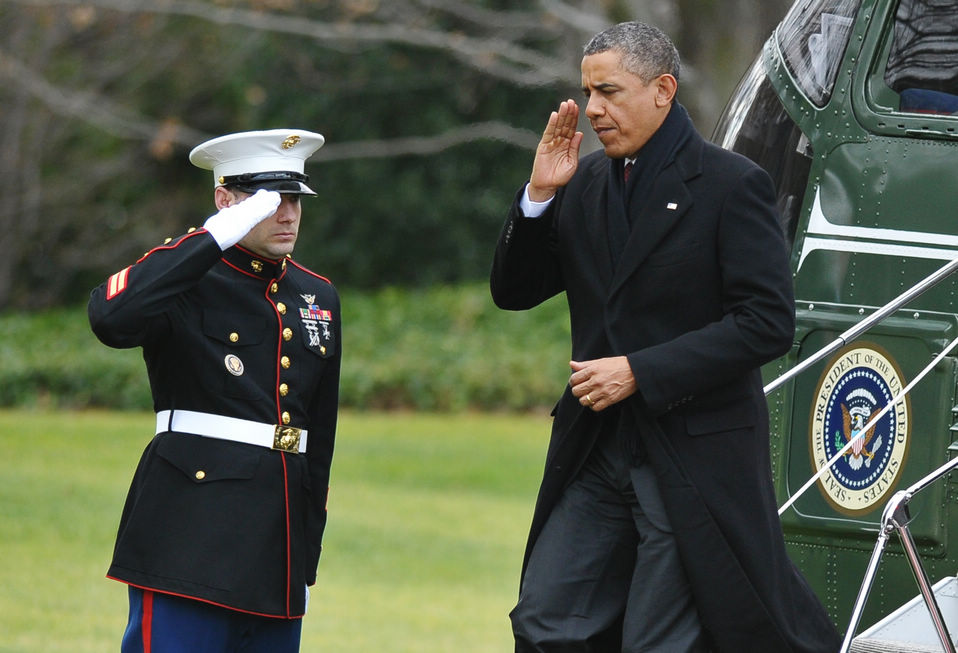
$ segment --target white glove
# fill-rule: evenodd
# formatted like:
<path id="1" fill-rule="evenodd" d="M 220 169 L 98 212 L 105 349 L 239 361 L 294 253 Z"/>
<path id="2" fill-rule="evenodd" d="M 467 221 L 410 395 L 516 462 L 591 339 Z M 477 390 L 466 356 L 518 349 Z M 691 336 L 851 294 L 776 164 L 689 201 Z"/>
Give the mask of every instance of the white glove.
<path id="1" fill-rule="evenodd" d="M 260 189 L 255 193 L 238 203 L 220 210 L 206 220 L 204 227 L 215 239 L 221 250 L 225 250 L 239 242 L 258 224 L 263 220 L 274 214 L 281 201 L 281 193 Z"/>

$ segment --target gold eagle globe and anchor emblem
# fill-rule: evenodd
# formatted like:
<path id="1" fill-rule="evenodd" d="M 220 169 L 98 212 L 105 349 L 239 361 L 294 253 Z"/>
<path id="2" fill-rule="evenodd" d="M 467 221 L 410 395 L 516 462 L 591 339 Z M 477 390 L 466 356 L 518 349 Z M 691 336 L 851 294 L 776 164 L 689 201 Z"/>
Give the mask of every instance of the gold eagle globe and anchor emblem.
<path id="1" fill-rule="evenodd" d="M 273 449 L 293 453 L 297 453 L 299 449 L 302 430 L 294 427 L 276 425 L 274 433 Z"/>
<path id="2" fill-rule="evenodd" d="M 298 135 L 291 135 L 284 139 L 281 145 L 282 149 L 286 150 L 290 149 L 295 146 L 301 141 L 301 137 Z"/>

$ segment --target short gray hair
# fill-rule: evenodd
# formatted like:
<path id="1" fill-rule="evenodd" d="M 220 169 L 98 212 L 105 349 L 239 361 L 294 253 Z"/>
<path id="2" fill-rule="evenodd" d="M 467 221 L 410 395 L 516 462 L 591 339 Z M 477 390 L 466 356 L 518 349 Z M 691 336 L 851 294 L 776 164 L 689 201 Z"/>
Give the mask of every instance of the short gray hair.
<path id="1" fill-rule="evenodd" d="M 663 74 L 669 73 L 678 80 L 681 65 L 678 51 L 669 37 L 658 28 L 641 22 L 633 21 L 617 24 L 604 30 L 593 37 L 585 47 L 583 57 L 608 51 L 614 51 L 622 53 L 622 65 L 628 71 L 638 76 L 646 83 Z"/>

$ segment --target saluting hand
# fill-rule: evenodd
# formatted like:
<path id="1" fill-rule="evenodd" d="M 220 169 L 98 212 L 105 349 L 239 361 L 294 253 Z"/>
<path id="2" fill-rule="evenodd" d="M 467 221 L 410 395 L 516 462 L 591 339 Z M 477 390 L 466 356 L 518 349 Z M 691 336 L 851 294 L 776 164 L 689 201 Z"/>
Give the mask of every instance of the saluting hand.
<path id="1" fill-rule="evenodd" d="M 259 189 L 256 193 L 235 204 L 225 206 L 205 221 L 204 227 L 213 237 L 223 251 L 239 242 L 258 224 L 275 213 L 281 202 L 281 196 L 278 192 Z"/>
<path id="2" fill-rule="evenodd" d="M 543 202 L 554 196 L 558 188 L 568 184 L 577 167 L 579 149 L 584 134 L 576 129 L 579 115 L 579 108 L 574 100 L 570 99 L 561 103 L 557 111 L 552 112 L 537 149 L 528 188 L 529 198 L 533 201 Z"/>

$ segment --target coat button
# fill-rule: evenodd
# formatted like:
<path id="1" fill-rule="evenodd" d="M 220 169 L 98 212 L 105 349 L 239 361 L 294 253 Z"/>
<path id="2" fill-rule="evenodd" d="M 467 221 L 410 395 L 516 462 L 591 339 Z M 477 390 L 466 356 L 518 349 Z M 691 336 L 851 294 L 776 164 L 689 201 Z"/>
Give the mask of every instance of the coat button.
<path id="1" fill-rule="evenodd" d="M 287 314 L 286 313 L 286 306 L 283 302 L 278 302 L 276 306 L 279 313 L 283 315 Z"/>
<path id="2" fill-rule="evenodd" d="M 289 357 L 287 356 L 283 356 L 280 360 L 281 365 L 284 369 L 288 369 L 291 365 L 291 361 Z"/>
<path id="3" fill-rule="evenodd" d="M 288 327 L 286 327 L 283 331 L 282 336 L 284 341 L 288 341 L 292 339 L 293 335 L 292 329 Z"/>
<path id="4" fill-rule="evenodd" d="M 270 292 L 274 294 L 279 291 L 278 290 L 278 284 L 275 282 L 271 284 L 270 288 Z"/>
<path id="5" fill-rule="evenodd" d="M 289 389 L 288 385 L 285 383 L 281 383 L 279 387 L 279 391 L 280 395 L 284 397 L 288 395 Z"/>
<path id="6" fill-rule="evenodd" d="M 206 477 L 206 473 L 202 470 L 198 470 L 195 474 L 195 478 L 198 480 L 202 480 Z"/>
<path id="7" fill-rule="evenodd" d="M 281 417 L 284 425 L 288 425 L 291 421 L 291 417 L 289 412 L 283 412 Z"/>
<path id="8" fill-rule="evenodd" d="M 230 342 L 234 343 L 238 342 L 239 338 L 239 334 L 235 332 L 230 332 L 229 337 Z"/>

